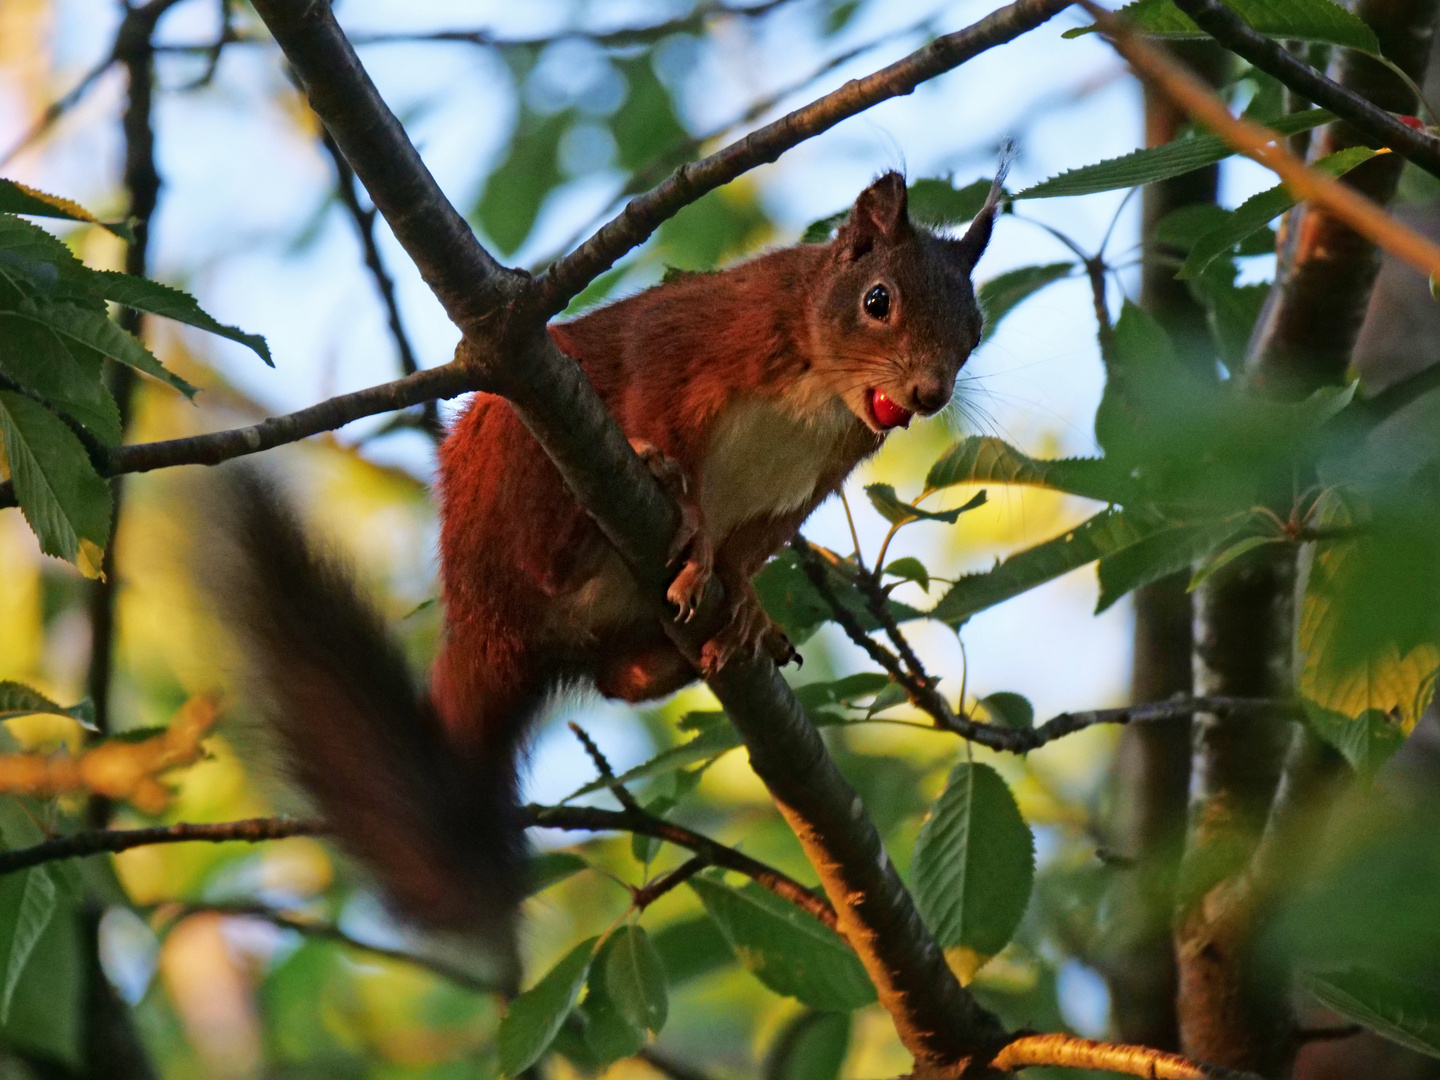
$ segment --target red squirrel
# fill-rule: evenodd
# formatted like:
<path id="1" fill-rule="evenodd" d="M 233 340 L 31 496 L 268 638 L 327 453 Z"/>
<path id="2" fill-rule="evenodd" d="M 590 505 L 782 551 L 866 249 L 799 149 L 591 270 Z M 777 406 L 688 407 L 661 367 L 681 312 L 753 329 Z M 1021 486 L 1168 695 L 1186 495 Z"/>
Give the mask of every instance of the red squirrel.
<path id="1" fill-rule="evenodd" d="M 668 638 L 599 529 L 574 501 L 553 465 L 504 398 L 475 394 L 440 448 L 441 549 L 445 634 L 428 693 L 417 687 L 398 647 L 335 559 L 310 547 L 290 510 L 253 474 L 234 470 L 232 539 L 241 577 L 230 576 L 222 592 L 253 669 L 250 683 L 293 771 L 349 853 L 375 872 L 398 913 L 434 929 L 492 935 L 508 931 L 525 888 L 523 826 L 516 785 L 526 730 L 549 699 L 577 685 L 632 703 L 666 696 L 699 676 Z M 728 624 L 705 646 L 704 667 L 716 668 L 741 650 L 787 660 L 794 652 L 760 607 L 750 579 L 892 429 L 947 405 L 960 367 L 981 339 L 982 320 L 970 275 L 992 232 L 1003 169 L 980 213 L 960 240 L 941 236 L 909 220 L 905 179 L 891 171 L 863 190 L 832 242 L 779 249 L 724 270 L 681 277 L 548 329 L 557 347 L 580 364 L 625 434 L 679 498 L 687 524 L 669 597 L 685 618 L 712 573 L 719 576 L 730 605 Z"/>

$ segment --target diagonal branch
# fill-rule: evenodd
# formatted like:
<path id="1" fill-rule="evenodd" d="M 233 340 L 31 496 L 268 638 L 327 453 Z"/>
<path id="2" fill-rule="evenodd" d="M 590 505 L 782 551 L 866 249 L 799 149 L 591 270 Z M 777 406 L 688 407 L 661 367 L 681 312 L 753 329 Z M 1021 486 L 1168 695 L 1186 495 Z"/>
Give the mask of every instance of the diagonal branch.
<path id="1" fill-rule="evenodd" d="M 1242 18 L 1218 0 L 1175 0 L 1177 6 L 1203 30 L 1223 45 L 1304 98 L 1330 111 L 1382 145 L 1387 146 L 1429 173 L 1440 177 L 1440 140 L 1428 133 L 1411 128 L 1352 90 L 1329 78 L 1288 51 L 1277 41 L 1256 31 Z"/>
<path id="2" fill-rule="evenodd" d="M 550 267 L 537 281 L 536 304 L 545 318 L 557 313 L 593 279 L 650 236 L 666 220 L 698 198 L 758 166 L 775 161 L 782 153 L 887 99 L 908 94 L 919 84 L 949 71 L 989 49 L 1005 43 L 1046 22 L 1070 4 L 1070 0 L 1017 0 L 961 31 L 939 37 L 925 47 L 872 74 L 847 83 L 835 91 L 760 128 L 703 160 L 681 166 L 652 190 L 630 201 L 618 216 L 599 229 L 591 239 Z"/>

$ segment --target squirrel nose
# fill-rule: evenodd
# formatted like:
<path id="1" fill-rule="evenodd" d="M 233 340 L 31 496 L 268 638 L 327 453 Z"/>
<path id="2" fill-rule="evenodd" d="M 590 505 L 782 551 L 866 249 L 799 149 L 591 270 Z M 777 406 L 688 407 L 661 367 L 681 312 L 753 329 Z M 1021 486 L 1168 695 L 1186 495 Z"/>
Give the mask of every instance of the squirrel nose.
<path id="1" fill-rule="evenodd" d="M 937 378 L 920 378 L 911 383 L 910 392 L 916 411 L 931 414 L 943 408 L 950 400 L 953 384 Z"/>

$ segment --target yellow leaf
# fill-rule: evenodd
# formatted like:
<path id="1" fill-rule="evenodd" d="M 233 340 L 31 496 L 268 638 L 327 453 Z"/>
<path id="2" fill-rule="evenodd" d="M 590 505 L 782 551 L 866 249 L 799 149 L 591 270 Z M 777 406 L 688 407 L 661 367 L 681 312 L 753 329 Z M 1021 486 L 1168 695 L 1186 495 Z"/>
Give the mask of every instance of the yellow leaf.
<path id="1" fill-rule="evenodd" d="M 945 950 L 944 954 L 948 965 L 962 986 L 967 985 L 974 979 L 976 973 L 990 958 L 981 954 L 966 946 L 957 946 Z"/>
<path id="2" fill-rule="evenodd" d="M 89 539 L 80 538 L 75 564 L 84 577 L 91 579 L 104 580 L 103 565 L 103 549 Z"/>

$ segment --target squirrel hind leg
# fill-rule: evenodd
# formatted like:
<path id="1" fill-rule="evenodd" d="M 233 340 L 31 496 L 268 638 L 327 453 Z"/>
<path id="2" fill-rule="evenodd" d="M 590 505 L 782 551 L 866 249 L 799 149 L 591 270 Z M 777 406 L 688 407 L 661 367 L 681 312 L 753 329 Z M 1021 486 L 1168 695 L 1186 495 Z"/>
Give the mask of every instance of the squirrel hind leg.
<path id="1" fill-rule="evenodd" d="M 434 706 L 418 686 L 399 645 L 386 632 L 382 618 L 362 596 L 343 561 L 310 545 L 294 512 L 268 483 L 250 468 L 221 469 L 219 497 L 207 501 L 208 535 L 198 549 L 206 564 L 197 569 L 245 657 L 244 685 L 279 747 L 288 771 L 316 805 L 342 849 L 377 876 L 397 913 L 421 925 L 477 938 L 502 969 L 513 959 L 515 912 L 524 893 L 525 846 L 517 802 L 514 756 L 478 763 L 468 755 L 455 753 Z"/>

